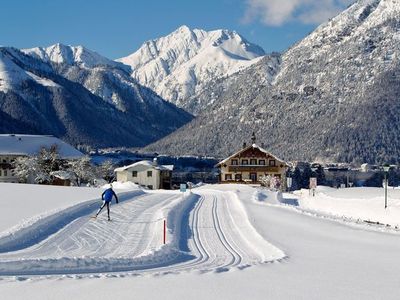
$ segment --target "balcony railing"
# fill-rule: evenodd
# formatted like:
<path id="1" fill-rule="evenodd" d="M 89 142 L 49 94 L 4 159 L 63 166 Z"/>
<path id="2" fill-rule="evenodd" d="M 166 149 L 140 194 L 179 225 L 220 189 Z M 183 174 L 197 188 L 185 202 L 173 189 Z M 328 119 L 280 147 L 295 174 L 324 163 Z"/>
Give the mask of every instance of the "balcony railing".
<path id="1" fill-rule="evenodd" d="M 274 166 L 256 165 L 232 165 L 228 167 L 229 172 L 249 172 L 253 171 L 258 172 L 279 172 L 279 168 L 278 166 Z"/>

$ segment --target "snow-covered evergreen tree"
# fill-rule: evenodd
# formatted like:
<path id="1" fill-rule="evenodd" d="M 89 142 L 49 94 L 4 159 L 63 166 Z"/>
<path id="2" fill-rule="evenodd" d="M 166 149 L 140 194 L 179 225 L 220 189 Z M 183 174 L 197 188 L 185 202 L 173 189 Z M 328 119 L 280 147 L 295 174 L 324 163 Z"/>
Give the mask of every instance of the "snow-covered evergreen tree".
<path id="1" fill-rule="evenodd" d="M 49 148 L 43 147 L 40 150 L 38 155 L 36 156 L 37 162 L 44 173 L 49 174 L 54 171 L 58 171 L 59 170 L 63 167 L 63 163 L 59 154 L 58 148 L 57 145 L 53 145 Z"/>
<path id="2" fill-rule="evenodd" d="M 90 161 L 90 157 L 89 156 L 85 156 L 81 158 L 76 160 L 70 161 L 68 164 L 68 169 L 73 172 L 76 176 L 78 186 L 82 181 L 86 182 L 89 182 L 93 180 L 96 176 L 95 175 L 95 169 L 92 165 Z"/>
<path id="3" fill-rule="evenodd" d="M 269 188 L 270 188 L 271 183 L 272 179 L 272 176 L 268 175 L 265 175 L 260 178 L 261 185 L 266 187 Z"/>
<path id="4" fill-rule="evenodd" d="M 29 182 L 40 183 L 46 183 L 50 182 L 50 173 L 46 173 L 46 172 L 39 163 L 37 155 L 32 157 L 18 157 L 14 162 L 14 174 L 16 175 L 20 182 L 25 183 Z"/>
<path id="5" fill-rule="evenodd" d="M 114 166 L 111 160 L 107 160 L 103 162 L 98 166 L 98 176 L 108 181 L 110 181 L 113 179 L 114 175 Z"/>
<path id="6" fill-rule="evenodd" d="M 51 181 L 51 172 L 58 171 L 64 168 L 64 163 L 60 156 L 56 145 L 54 145 L 49 148 L 42 147 L 38 154 L 30 157 L 21 157 L 17 158 L 14 162 L 14 173 L 18 178 L 20 182 L 32 182 L 41 184 L 50 183 Z"/>

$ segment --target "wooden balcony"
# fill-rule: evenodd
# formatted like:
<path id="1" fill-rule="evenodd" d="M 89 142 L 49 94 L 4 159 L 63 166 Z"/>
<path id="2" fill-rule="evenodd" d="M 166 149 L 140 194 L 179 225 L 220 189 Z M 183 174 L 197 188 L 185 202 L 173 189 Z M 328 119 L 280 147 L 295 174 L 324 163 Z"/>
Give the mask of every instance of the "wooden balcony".
<path id="1" fill-rule="evenodd" d="M 274 166 L 256 165 L 232 165 L 228 167 L 228 171 L 231 172 L 237 173 L 244 172 L 257 172 L 274 173 L 278 173 L 280 169 L 278 166 Z"/>

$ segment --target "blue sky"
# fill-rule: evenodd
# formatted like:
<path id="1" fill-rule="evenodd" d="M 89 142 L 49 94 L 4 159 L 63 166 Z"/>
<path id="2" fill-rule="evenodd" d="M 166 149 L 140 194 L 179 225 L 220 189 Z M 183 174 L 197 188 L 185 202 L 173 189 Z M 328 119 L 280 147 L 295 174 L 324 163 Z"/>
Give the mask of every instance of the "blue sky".
<path id="1" fill-rule="evenodd" d="M 137 50 L 144 41 L 166 35 L 182 25 L 209 30 L 224 28 L 237 31 L 249 40 L 261 46 L 268 52 L 283 51 L 310 32 L 320 23 L 344 8 L 353 0 L 204 0 L 200 1 L 190 0 L 136 0 L 12 0 L 0 0 L 1 17 L 0 22 L 0 45 L 21 48 L 29 48 L 37 46 L 48 46 L 58 42 L 70 45 L 82 45 L 103 55 L 113 59 L 125 56 Z"/>

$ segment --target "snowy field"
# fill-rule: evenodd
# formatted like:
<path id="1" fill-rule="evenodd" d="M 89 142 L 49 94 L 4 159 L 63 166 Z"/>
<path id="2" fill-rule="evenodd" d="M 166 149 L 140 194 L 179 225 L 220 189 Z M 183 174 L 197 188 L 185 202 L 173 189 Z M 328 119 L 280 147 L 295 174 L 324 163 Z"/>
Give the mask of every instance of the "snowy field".
<path id="1" fill-rule="evenodd" d="M 107 221 L 104 213 L 96 220 L 90 219 L 101 203 L 100 198 L 103 189 L 54 187 L 32 185 L 0 184 L 0 190 L 6 217 L 1 220 L 0 237 L 0 299 L 132 299 L 312 299 L 398 299 L 400 292 L 400 235 L 396 230 L 378 225 L 358 224 L 358 217 L 395 225 L 398 214 L 397 190 L 389 191 L 390 200 L 388 210 L 381 212 L 383 189 L 337 189 L 320 188 L 314 198 L 305 191 L 281 195 L 274 192 L 242 185 L 208 185 L 197 188 L 183 197 L 178 191 L 145 191 L 133 186 L 116 186 L 121 203 L 111 206 L 111 222 Z M 167 240 L 163 245 L 163 221 L 167 219 Z"/>
<path id="2" fill-rule="evenodd" d="M 400 228 L 400 189 L 388 188 L 387 193 L 387 207 L 385 210 L 385 202 L 384 189 L 371 187 L 339 189 L 326 187 L 318 187 L 314 196 L 311 195 L 309 190 L 303 190 L 294 192 L 294 196 L 289 194 L 285 194 L 286 202 L 293 205 L 310 212 L 315 212 L 320 215 L 322 214 L 338 218 L 350 219 L 348 221 L 379 223 L 387 227 L 394 229 Z"/>

